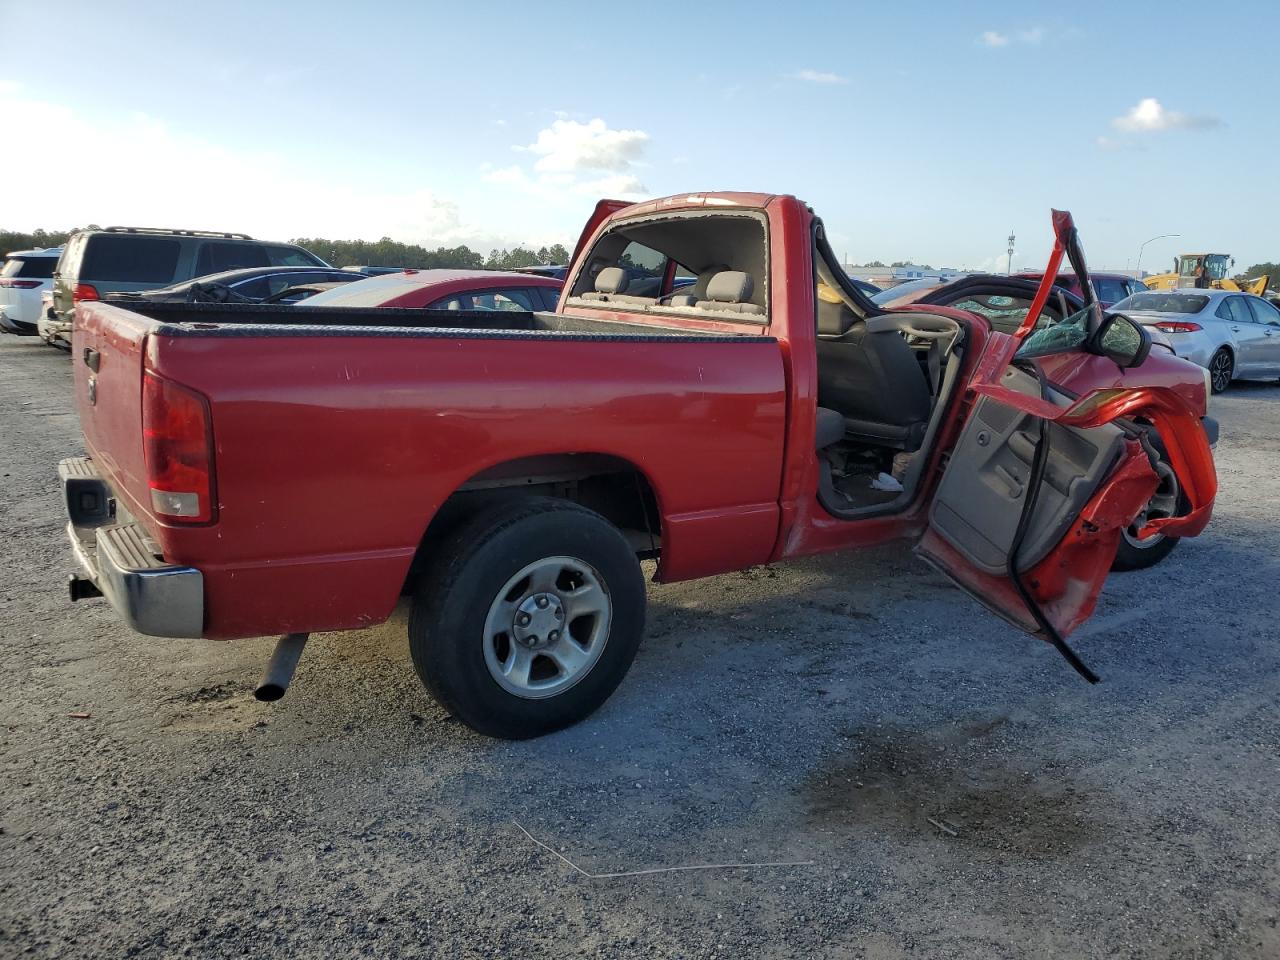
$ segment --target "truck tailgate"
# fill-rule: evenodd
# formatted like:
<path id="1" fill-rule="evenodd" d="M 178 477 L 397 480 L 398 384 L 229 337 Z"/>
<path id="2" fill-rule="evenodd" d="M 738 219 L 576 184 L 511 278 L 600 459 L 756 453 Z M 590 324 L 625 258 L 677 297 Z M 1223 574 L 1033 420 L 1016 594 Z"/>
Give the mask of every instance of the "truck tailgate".
<path id="1" fill-rule="evenodd" d="M 147 338 L 155 323 L 146 317 L 100 303 L 86 302 L 78 305 L 73 335 L 72 358 L 77 406 L 88 451 L 103 474 L 137 520 L 150 521 L 142 431 L 142 379 Z"/>

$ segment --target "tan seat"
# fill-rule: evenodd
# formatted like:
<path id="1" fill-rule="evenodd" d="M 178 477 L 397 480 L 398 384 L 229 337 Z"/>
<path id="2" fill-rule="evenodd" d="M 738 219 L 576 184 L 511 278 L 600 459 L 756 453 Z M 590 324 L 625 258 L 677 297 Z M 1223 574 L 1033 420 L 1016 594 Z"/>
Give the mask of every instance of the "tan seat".
<path id="1" fill-rule="evenodd" d="M 597 274 L 594 285 L 594 291 L 582 294 L 581 299 L 585 300 L 634 305 L 653 305 L 657 303 L 657 299 L 653 297 L 632 296 L 625 293 L 629 285 L 630 278 L 626 271 L 619 267 L 606 267 Z"/>
<path id="2" fill-rule="evenodd" d="M 753 281 L 747 273 L 739 271 L 721 271 L 712 278 L 706 287 L 706 299 L 696 301 L 695 307 L 702 310 L 758 315 L 764 315 L 764 308 L 750 301 L 753 290 Z"/>

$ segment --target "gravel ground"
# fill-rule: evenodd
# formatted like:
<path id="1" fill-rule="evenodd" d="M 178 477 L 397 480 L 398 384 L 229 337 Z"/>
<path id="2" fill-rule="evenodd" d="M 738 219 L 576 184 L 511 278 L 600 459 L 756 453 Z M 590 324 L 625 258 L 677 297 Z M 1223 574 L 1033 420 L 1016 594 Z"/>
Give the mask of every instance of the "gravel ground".
<path id="1" fill-rule="evenodd" d="M 419 687 L 407 655 L 405 610 L 376 630 L 313 637 L 288 698 L 269 706 L 250 697 L 272 642 L 157 641 L 126 632 L 101 600 L 68 606 L 63 580 L 69 564 L 54 464 L 81 449 L 66 356 L 31 340 L 0 336 L 0 531 L 6 575 L 0 591 L 0 723 L 0 957 L 565 957 L 1194 957 L 1280 957 L 1280 755 L 1280 679 L 1274 622 L 1280 567 L 1280 387 L 1241 384 L 1213 402 L 1224 432 L 1218 452 L 1222 489 L 1212 527 L 1152 571 L 1115 575 L 1076 646 L 1105 682 L 1086 686 L 1051 649 L 1005 627 L 901 548 L 879 549 L 650 589 L 651 623 L 631 675 L 601 712 L 576 728 L 529 743 L 491 742 L 448 720 Z M 589 878 L 529 841 L 516 822 L 591 874 L 722 862 L 809 861 L 808 865 Z"/>

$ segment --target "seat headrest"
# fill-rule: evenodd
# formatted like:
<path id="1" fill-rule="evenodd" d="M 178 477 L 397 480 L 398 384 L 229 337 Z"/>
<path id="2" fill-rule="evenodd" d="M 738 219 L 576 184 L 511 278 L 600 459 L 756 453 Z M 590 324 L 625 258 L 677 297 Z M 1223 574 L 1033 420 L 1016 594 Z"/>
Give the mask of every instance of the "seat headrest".
<path id="1" fill-rule="evenodd" d="M 723 303 L 742 303 L 750 300 L 753 289 L 752 279 L 747 273 L 739 271 L 721 271 L 711 278 L 706 289 L 707 298 L 712 301 Z"/>
<path id="2" fill-rule="evenodd" d="M 727 270 L 728 266 L 720 263 L 699 271 L 696 279 L 689 292 L 694 300 L 707 299 L 707 290 L 711 280 L 719 273 Z"/>
<path id="3" fill-rule="evenodd" d="M 629 277 L 624 269 L 617 267 L 608 267 L 601 270 L 595 279 L 594 288 L 597 293 L 616 294 L 624 292 L 629 284 Z"/>

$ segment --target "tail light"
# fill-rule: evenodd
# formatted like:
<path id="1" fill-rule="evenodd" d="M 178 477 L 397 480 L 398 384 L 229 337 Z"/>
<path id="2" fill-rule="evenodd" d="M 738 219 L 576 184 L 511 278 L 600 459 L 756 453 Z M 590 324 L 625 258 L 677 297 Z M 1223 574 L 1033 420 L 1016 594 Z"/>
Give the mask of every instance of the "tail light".
<path id="1" fill-rule="evenodd" d="M 72 300 L 73 304 L 83 301 L 96 301 L 100 299 L 99 294 L 95 287 L 89 284 L 81 283 L 73 287 Z"/>
<path id="2" fill-rule="evenodd" d="M 38 280 L 28 280 L 4 278 L 0 280 L 0 288 L 34 289 L 40 286 L 42 281 Z"/>
<path id="3" fill-rule="evenodd" d="M 1198 323 L 1187 321 L 1163 321 L 1155 324 L 1156 328 L 1166 333 L 1187 333 L 1200 331 L 1202 328 Z"/>
<path id="4" fill-rule="evenodd" d="M 190 523 L 211 523 L 215 515 L 211 417 L 206 399 L 200 394 L 146 371 L 144 375 L 142 397 L 142 419 L 145 461 L 152 508 L 158 516 Z"/>

